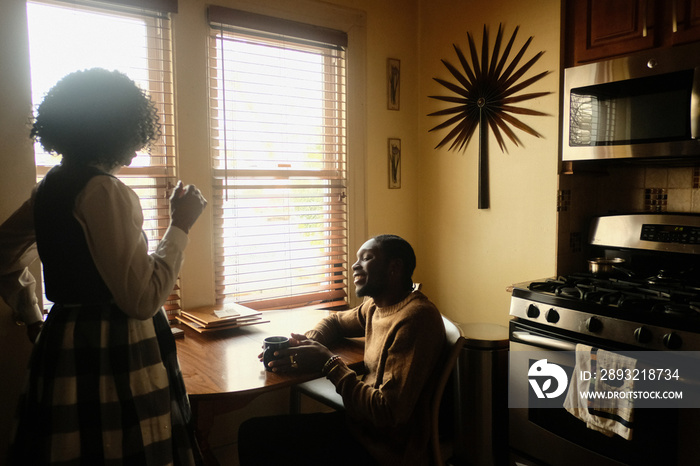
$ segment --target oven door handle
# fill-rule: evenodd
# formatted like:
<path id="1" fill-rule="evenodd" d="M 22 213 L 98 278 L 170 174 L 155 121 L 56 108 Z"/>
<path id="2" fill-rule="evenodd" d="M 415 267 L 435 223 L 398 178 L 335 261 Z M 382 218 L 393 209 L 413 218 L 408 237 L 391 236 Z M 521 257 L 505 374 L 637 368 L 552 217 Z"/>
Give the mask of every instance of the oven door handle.
<path id="1" fill-rule="evenodd" d="M 576 351 L 576 344 L 562 340 L 535 335 L 524 331 L 513 331 L 511 334 L 511 339 L 512 341 L 535 345 L 547 349 L 553 350 Z"/>
<path id="2" fill-rule="evenodd" d="M 691 92 L 691 111 L 690 115 L 691 133 L 691 139 L 700 139 L 700 118 L 698 115 L 698 111 L 700 108 L 700 67 L 695 67 L 693 75 L 693 82 Z"/>

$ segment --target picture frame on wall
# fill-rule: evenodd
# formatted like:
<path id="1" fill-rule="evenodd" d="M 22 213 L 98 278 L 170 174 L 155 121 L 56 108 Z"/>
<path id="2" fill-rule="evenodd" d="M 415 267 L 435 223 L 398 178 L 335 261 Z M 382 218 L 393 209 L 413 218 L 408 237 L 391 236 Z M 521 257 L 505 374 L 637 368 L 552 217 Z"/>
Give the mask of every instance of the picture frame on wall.
<path id="1" fill-rule="evenodd" d="M 400 106 L 400 60 L 393 58 L 387 58 L 387 108 L 390 110 L 399 110 Z"/>
<path id="2" fill-rule="evenodd" d="M 401 188 L 401 139 L 395 138 L 388 138 L 388 185 L 389 189 L 397 189 Z"/>

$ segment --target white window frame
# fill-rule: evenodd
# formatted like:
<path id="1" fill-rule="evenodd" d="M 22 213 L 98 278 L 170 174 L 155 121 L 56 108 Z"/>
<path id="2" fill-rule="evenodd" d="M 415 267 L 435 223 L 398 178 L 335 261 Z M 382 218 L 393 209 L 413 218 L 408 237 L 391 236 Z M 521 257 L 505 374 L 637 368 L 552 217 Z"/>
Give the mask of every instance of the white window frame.
<path id="1" fill-rule="evenodd" d="M 348 40 L 345 34 L 280 19 L 219 7 L 210 7 L 211 36 L 210 41 L 210 71 L 211 139 L 213 159 L 215 226 L 214 235 L 217 303 L 238 302 L 259 309 L 315 305 L 322 307 L 346 306 L 348 261 L 346 196 L 347 136 L 345 91 L 346 87 L 344 41 Z M 304 142 L 315 139 L 310 133 L 300 137 L 271 135 L 269 144 L 276 148 L 269 152 L 254 139 L 268 137 L 269 133 L 259 132 L 247 143 L 248 133 L 238 128 L 249 126 L 254 133 L 263 124 L 267 130 L 286 130 L 292 126 L 266 125 L 269 120 L 277 117 L 273 114 L 261 120 L 262 124 L 250 124 L 258 115 L 255 110 L 246 115 L 244 110 L 230 111 L 244 95 L 243 88 L 257 92 L 250 83 L 258 83 L 255 78 L 235 77 L 241 81 L 231 81 L 235 70 L 253 70 L 256 66 L 242 62 L 234 66 L 228 60 L 235 50 L 275 51 L 285 57 L 288 49 L 301 50 L 292 54 L 295 60 L 306 60 L 306 56 L 325 57 L 323 73 L 327 88 L 323 91 L 325 136 L 312 148 Z M 232 234 L 232 224 L 244 223 L 243 215 L 255 215 L 255 225 L 262 223 L 276 229 L 278 223 L 264 216 L 269 209 L 273 215 L 290 215 L 290 226 L 297 220 L 298 207 L 279 208 L 278 193 L 283 192 L 292 203 L 300 201 L 294 191 L 326 192 L 322 205 L 314 204 L 315 220 L 310 223 L 322 231 L 313 237 L 324 245 L 295 254 L 296 243 L 281 246 L 284 251 L 270 256 L 261 252 L 254 255 L 257 266 L 237 266 L 247 260 L 259 238 L 246 236 L 247 228 Z M 307 158 L 309 151 L 322 150 L 323 159 L 312 162 Z M 300 240 L 299 228 L 292 228 L 296 233 L 285 235 L 293 242 Z M 259 208 L 235 208 L 240 197 L 243 207 L 257 201 Z M 278 235 L 270 235 L 272 250 L 280 246 Z M 297 257 L 289 262 L 282 258 L 270 265 L 270 257 Z M 251 269 L 267 266 L 266 272 L 251 273 Z M 251 54 L 241 60 L 264 61 Z M 259 198 L 258 188 L 263 188 L 268 198 Z M 319 215 L 334 223 L 318 223 Z M 326 255 L 335 258 L 322 265 Z M 253 147 L 251 156 L 242 146 Z M 268 231 L 264 228 L 256 230 L 262 236 Z M 311 263 L 305 256 L 319 256 Z M 257 79 L 265 80 L 266 70 Z M 339 106 L 332 103 L 340 95 Z M 251 48 L 246 46 L 251 42 L 259 44 Z M 293 85 L 303 87 L 298 80 Z M 297 140 L 291 143 L 283 137 Z M 296 153 L 295 144 L 302 147 Z M 320 44 L 339 44 L 334 47 Z"/>

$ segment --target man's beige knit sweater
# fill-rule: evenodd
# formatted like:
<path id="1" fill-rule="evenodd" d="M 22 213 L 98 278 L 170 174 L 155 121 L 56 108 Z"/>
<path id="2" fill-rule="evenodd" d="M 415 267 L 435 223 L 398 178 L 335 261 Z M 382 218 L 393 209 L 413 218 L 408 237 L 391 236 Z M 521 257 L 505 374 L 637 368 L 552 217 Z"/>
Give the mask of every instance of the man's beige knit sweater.
<path id="1" fill-rule="evenodd" d="M 313 330 L 307 332 L 307 336 L 327 346 L 342 337 L 366 337 L 364 360 L 367 372 L 361 379 L 342 362 L 328 376 L 343 399 L 351 426 L 358 438 L 382 465 L 422 465 L 428 463 L 429 413 L 429 394 L 446 347 L 444 326 L 439 311 L 421 291 L 413 291 L 404 301 L 389 307 L 379 308 L 371 298 L 355 309 L 334 314 L 325 319 Z"/>

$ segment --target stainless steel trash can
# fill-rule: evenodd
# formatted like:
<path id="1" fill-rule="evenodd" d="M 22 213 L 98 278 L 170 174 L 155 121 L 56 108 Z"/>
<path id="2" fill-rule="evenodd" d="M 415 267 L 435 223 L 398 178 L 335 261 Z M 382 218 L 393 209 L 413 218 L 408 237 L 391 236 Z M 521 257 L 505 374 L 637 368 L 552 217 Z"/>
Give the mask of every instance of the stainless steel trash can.
<path id="1" fill-rule="evenodd" d="M 455 384 L 457 406 L 456 407 L 454 456 L 452 461 L 453 465 L 484 466 L 500 466 L 507 463 L 508 453 L 508 408 L 507 401 L 508 355 L 509 344 L 507 327 L 485 323 L 458 324 L 467 340 L 459 359 Z"/>

